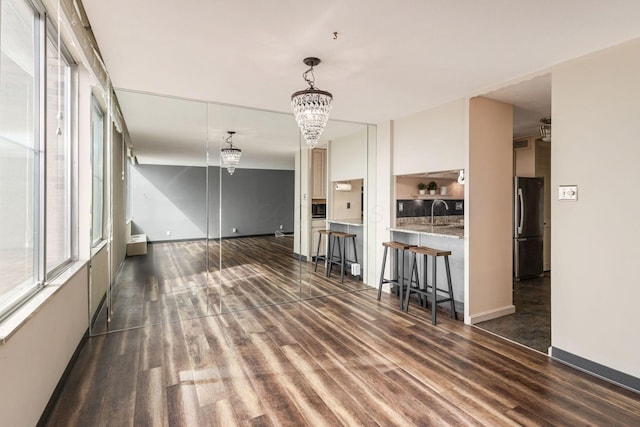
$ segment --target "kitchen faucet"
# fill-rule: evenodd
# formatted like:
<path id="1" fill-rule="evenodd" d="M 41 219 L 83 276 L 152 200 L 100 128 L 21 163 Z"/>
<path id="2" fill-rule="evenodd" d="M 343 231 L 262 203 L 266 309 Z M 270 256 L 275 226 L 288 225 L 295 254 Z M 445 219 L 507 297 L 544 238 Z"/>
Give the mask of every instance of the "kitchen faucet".
<path id="1" fill-rule="evenodd" d="M 440 199 L 436 199 L 432 202 L 431 209 L 431 224 L 433 227 L 434 223 L 434 209 L 435 205 L 439 203 L 444 204 L 446 210 L 447 209 L 448 211 L 448 205 L 444 200 Z"/>

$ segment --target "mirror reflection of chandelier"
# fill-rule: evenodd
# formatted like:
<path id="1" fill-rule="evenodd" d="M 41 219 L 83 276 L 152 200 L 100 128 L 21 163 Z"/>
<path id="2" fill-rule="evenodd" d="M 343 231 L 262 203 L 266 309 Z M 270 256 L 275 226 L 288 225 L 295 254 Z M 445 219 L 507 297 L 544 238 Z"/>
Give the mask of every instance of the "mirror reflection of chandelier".
<path id="1" fill-rule="evenodd" d="M 232 138 L 236 131 L 228 131 L 229 136 L 224 141 L 230 146 L 221 149 L 221 156 L 223 164 L 227 169 L 230 175 L 233 175 L 236 167 L 239 163 L 241 156 L 241 150 L 233 146 Z"/>
<path id="2" fill-rule="evenodd" d="M 314 87 L 315 81 L 312 68 L 320 63 L 320 59 L 313 57 L 307 57 L 303 62 L 310 67 L 303 75 L 304 80 L 309 84 L 309 88 L 294 93 L 291 97 L 291 104 L 295 118 L 303 134 L 306 143 L 312 148 L 318 144 L 320 136 L 328 120 L 330 109 L 331 111 L 332 94 L 328 92 L 320 90 Z"/>
<path id="3" fill-rule="evenodd" d="M 541 123 L 539 130 L 540 130 L 540 135 L 542 140 L 546 142 L 550 142 L 551 140 L 551 118 L 549 117 L 544 117 L 540 119 L 540 123 Z"/>

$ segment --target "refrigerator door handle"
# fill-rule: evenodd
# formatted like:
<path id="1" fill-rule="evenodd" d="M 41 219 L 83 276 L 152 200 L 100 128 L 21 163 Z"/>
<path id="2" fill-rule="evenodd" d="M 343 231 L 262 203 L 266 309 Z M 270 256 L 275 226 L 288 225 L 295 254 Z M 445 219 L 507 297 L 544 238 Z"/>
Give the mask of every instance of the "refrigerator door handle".
<path id="1" fill-rule="evenodd" d="M 522 234 L 523 230 L 524 212 L 524 206 L 523 193 L 521 188 L 518 188 L 518 195 L 520 212 L 519 213 L 519 222 L 517 230 L 518 235 Z"/>

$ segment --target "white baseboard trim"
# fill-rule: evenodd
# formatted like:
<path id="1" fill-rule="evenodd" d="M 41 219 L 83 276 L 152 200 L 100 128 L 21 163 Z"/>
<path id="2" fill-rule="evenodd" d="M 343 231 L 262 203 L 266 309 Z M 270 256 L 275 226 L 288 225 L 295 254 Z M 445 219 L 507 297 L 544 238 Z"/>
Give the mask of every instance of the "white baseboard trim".
<path id="1" fill-rule="evenodd" d="M 511 314 L 515 312 L 515 305 L 509 305 L 507 306 L 498 308 L 480 313 L 471 315 L 469 315 L 468 320 L 464 323 L 470 324 L 474 324 L 485 321 L 494 319 L 506 315 Z"/>

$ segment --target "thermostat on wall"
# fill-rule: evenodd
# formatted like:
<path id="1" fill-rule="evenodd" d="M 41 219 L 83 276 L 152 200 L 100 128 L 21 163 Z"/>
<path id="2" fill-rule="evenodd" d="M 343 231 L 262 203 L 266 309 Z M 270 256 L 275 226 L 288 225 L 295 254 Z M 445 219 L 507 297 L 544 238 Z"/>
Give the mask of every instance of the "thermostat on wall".
<path id="1" fill-rule="evenodd" d="M 578 187 L 577 185 L 560 185 L 559 188 L 559 192 L 558 199 L 560 200 L 564 200 L 577 201 Z"/>

